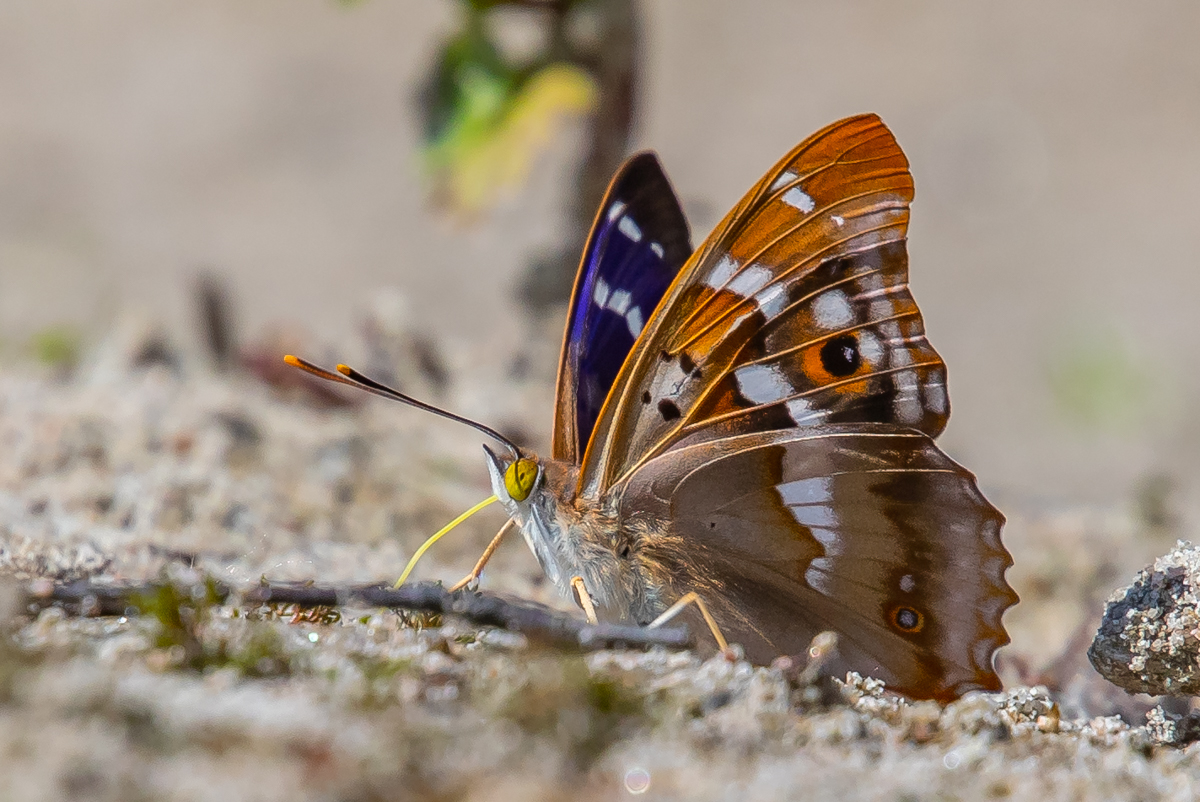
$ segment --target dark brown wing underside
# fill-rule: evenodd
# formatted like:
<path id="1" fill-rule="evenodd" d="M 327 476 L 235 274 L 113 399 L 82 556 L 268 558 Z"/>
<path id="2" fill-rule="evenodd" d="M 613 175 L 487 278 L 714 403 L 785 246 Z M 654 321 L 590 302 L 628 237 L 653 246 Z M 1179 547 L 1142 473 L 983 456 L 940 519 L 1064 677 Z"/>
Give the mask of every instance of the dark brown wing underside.
<path id="1" fill-rule="evenodd" d="M 867 424 L 751 435 L 673 450 L 643 465 L 625 489 L 621 503 L 622 517 L 648 516 L 667 523 L 672 538 L 648 538 L 642 547 L 669 569 L 674 595 L 696 590 L 716 609 L 727 638 L 743 645 L 749 658 L 763 664 L 778 656 L 802 653 L 819 631 L 832 630 L 839 634 L 840 667 L 880 678 L 892 689 L 917 698 L 951 699 L 971 690 L 1000 688 L 992 666 L 993 651 L 1008 641 L 1000 616 L 1017 598 L 1003 577 L 1012 560 L 998 537 L 1004 517 L 981 496 L 971 474 L 944 455 L 927 435 Z"/>

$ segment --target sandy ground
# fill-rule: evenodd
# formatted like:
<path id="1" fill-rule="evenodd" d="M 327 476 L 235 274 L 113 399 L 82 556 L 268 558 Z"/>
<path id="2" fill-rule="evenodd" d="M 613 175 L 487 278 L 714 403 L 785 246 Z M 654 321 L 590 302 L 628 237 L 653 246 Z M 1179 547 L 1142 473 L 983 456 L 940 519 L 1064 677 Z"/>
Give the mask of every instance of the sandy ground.
<path id="1" fill-rule="evenodd" d="M 4 626 L 14 639 L 0 650 L 0 752 L 18 769 L 0 778 L 0 794 L 13 799 L 613 799 L 644 792 L 651 799 L 736 799 L 800 794 L 813 799 L 1191 799 L 1200 770 L 1200 746 L 1174 745 L 1173 715 L 1188 711 L 1177 701 L 1148 721 L 1149 699 L 1130 697 L 1097 677 L 1083 656 L 1107 591 L 1126 580 L 1119 563 L 1136 561 L 1165 537 L 1148 524 L 1091 508 L 1087 512 L 1014 515 L 1005 537 L 1015 552 L 1037 540 L 1043 560 L 1020 563 L 1010 576 L 1024 600 L 1007 619 L 1015 642 L 1000 654 L 1006 693 L 970 696 L 945 708 L 888 697 L 868 681 L 840 688 L 800 684 L 790 671 L 658 650 L 577 655 L 532 646 L 516 635 L 351 609 L 328 621 L 296 617 L 291 610 L 206 606 L 185 594 L 153 615 L 81 620 L 51 608 L 33 616 L 13 603 L 12 582 L 0 588 Z M 432 528 L 487 493 L 476 436 L 382 403 L 335 411 L 316 408 L 305 394 L 282 394 L 247 374 L 222 377 L 192 362 L 129 369 L 127 356 L 146 352 L 137 340 L 114 336 L 69 379 L 29 365 L 0 379 L 0 572 L 9 577 L 127 581 L 173 577 L 185 588 L 207 576 L 238 585 L 270 580 L 368 581 L 391 578 Z M 501 550 L 485 577 L 485 587 L 561 606 L 517 538 Z M 418 569 L 418 576 L 452 581 L 467 571 L 498 522 L 484 518 L 436 546 Z M 544 380 L 510 380 L 490 389 L 497 404 L 518 406 L 546 394 Z M 184 630 L 168 627 L 161 610 L 186 608 Z M 1102 550 L 1081 547 L 1080 533 L 1107 538 Z"/>

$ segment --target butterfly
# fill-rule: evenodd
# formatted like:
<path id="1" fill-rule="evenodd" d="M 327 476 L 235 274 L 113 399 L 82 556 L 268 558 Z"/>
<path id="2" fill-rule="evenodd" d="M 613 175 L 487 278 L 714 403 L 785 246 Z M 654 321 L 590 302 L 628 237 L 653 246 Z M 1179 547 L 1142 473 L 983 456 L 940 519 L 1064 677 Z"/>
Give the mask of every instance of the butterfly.
<path id="1" fill-rule="evenodd" d="M 992 656 L 1009 639 L 1000 619 L 1018 598 L 1003 576 L 1013 561 L 999 538 L 1004 516 L 981 495 L 973 476 L 934 444 L 949 416 L 945 365 L 926 338 L 922 318 L 908 287 L 906 238 L 913 184 L 906 158 L 888 128 L 873 114 L 838 121 L 803 141 L 766 174 L 693 252 L 686 217 L 655 155 L 636 154 L 623 165 L 607 190 L 585 249 L 570 305 L 559 367 L 551 455 L 542 458 L 510 444 L 506 455 L 487 450 L 492 488 L 550 580 L 599 617 L 650 625 L 683 599 L 700 601 L 682 616 L 739 645 L 756 664 L 804 652 L 818 632 L 838 633 L 835 671 L 857 670 L 910 697 L 949 700 L 972 690 L 999 690 Z"/>

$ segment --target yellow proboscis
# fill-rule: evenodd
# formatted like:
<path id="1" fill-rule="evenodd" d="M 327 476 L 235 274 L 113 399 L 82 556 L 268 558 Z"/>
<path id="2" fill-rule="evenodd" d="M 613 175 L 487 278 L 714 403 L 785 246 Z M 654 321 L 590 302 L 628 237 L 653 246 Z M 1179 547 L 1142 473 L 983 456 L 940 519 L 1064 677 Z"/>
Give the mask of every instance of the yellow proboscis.
<path id="1" fill-rule="evenodd" d="M 460 515 L 424 542 L 415 553 L 406 566 L 398 580 L 394 584 L 394 588 L 399 588 L 406 580 L 418 561 L 429 548 L 442 537 L 464 521 L 485 507 L 499 500 L 497 496 L 492 495 Z"/>

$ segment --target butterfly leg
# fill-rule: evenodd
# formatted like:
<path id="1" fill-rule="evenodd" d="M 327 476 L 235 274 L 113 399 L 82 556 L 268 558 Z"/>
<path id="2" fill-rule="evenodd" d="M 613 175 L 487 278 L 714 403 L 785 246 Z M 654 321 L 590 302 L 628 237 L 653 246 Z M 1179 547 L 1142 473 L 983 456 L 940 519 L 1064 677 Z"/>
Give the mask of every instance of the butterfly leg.
<path id="1" fill-rule="evenodd" d="M 577 602 L 584 612 L 589 624 L 597 624 L 598 620 L 594 604 L 585 586 L 584 581 L 581 576 L 574 576 L 571 581 L 571 586 L 575 593 Z"/>
<path id="2" fill-rule="evenodd" d="M 471 584 L 479 579 L 486 565 L 493 556 L 501 541 L 516 525 L 514 519 L 509 519 L 494 537 L 487 547 L 470 573 L 458 582 L 449 588 L 449 592 L 453 593 Z"/>
<path id="3" fill-rule="evenodd" d="M 693 603 L 697 606 L 715 639 L 721 652 L 725 652 L 728 648 L 728 644 L 704 602 L 696 592 L 692 591 L 684 595 L 653 621 L 646 628 L 656 628 L 668 622 L 681 612 L 687 605 Z"/>

